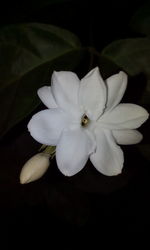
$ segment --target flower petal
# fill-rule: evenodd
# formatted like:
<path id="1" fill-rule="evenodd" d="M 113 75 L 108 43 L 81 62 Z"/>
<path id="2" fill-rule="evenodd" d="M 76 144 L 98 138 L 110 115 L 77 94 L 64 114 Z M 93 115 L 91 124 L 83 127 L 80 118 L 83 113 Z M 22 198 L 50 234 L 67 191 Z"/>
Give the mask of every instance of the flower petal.
<path id="1" fill-rule="evenodd" d="M 111 131 L 107 130 L 96 130 L 96 134 L 97 148 L 95 153 L 91 154 L 90 159 L 93 164 L 98 171 L 105 175 L 110 176 L 117 175 L 121 173 L 123 165 L 124 160 L 123 153 L 121 149 L 116 143 L 112 135 Z"/>
<path id="2" fill-rule="evenodd" d="M 63 130 L 67 126 L 69 122 L 68 118 L 64 112 L 59 109 L 52 109 L 48 110 L 41 111 L 36 114 L 33 116 L 28 124 L 28 129 L 30 132 L 32 137 L 40 143 L 47 145 L 57 145 L 58 140 Z"/>
<path id="3" fill-rule="evenodd" d="M 135 104 L 126 104 L 122 103 L 124 104 L 120 104 L 110 112 L 106 112 L 99 120 L 98 122 L 100 126 L 107 128 L 114 129 L 134 129 L 139 127 L 147 120 L 149 115 L 147 111 L 142 107 Z"/>
<path id="4" fill-rule="evenodd" d="M 57 105 L 54 98 L 52 93 L 51 88 L 50 86 L 43 86 L 45 87 L 40 87 L 42 88 L 38 89 L 38 93 L 37 91 L 39 97 L 46 107 L 51 108 L 57 108 Z"/>
<path id="5" fill-rule="evenodd" d="M 138 131 L 137 130 L 133 130 L 127 129 L 129 130 L 113 130 L 112 132 L 115 139 L 118 144 L 125 145 L 136 144 L 140 142 L 143 138 L 142 134 Z"/>
<path id="6" fill-rule="evenodd" d="M 122 98 L 126 89 L 127 85 L 127 76 L 124 72 L 120 71 L 119 74 L 116 74 L 112 76 L 107 79 L 106 80 L 107 89 L 108 91 L 107 102 L 106 106 L 107 106 L 106 110 L 110 110 L 114 108 L 117 104 L 118 105 Z"/>
<path id="7" fill-rule="evenodd" d="M 84 129 L 78 128 L 80 129 L 75 129 L 65 130 L 62 134 L 61 138 L 57 146 L 56 151 L 56 156 L 57 164 L 59 169 L 64 175 L 68 176 L 72 176 L 82 170 L 86 163 L 88 159 L 89 154 L 94 151 L 93 144 L 93 143 L 91 139 L 87 134 Z"/>
<path id="8" fill-rule="evenodd" d="M 90 119 L 95 120 L 101 115 L 105 107 L 106 101 L 106 87 L 104 82 L 100 74 L 98 67 L 96 67 L 85 76 L 81 81 L 79 93 L 79 102 L 81 107 L 85 112 Z"/>
<path id="9" fill-rule="evenodd" d="M 52 92 L 56 101 L 57 105 L 65 111 L 69 113 L 70 115 L 74 115 L 74 116 L 78 115 L 79 110 L 78 101 L 78 97 L 79 85 L 80 81 L 75 73 L 71 72 L 59 71 L 61 72 L 54 72 L 52 76 L 52 85 L 51 83 L 52 88 Z"/>

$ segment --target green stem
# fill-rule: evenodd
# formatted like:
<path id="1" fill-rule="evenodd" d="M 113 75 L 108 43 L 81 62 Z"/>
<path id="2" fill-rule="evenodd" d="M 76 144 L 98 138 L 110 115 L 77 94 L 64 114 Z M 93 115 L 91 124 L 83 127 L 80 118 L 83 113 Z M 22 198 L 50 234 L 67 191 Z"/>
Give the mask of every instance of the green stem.
<path id="1" fill-rule="evenodd" d="M 56 146 L 47 146 L 43 152 L 44 153 L 46 153 L 50 155 L 50 156 L 54 154 L 55 154 L 56 150 Z"/>

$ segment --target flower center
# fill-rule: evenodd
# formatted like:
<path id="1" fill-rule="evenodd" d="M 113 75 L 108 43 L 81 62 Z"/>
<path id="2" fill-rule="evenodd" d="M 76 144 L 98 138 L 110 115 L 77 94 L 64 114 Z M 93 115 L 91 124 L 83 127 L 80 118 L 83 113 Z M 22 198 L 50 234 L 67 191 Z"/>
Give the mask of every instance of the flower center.
<path id="1" fill-rule="evenodd" d="M 90 121 L 87 115 L 84 114 L 81 119 L 81 125 L 82 127 L 86 127 L 89 123 Z"/>

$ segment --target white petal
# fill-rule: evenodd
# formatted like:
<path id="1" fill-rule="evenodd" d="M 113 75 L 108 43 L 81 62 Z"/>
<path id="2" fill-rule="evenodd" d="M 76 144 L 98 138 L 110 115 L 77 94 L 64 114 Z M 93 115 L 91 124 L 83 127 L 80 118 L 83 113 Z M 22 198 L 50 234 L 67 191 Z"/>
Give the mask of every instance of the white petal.
<path id="1" fill-rule="evenodd" d="M 40 178 L 44 175 L 47 170 L 49 166 L 49 154 L 39 153 L 35 155 L 26 162 L 21 171 L 20 178 L 20 182 L 21 184 L 25 184 L 31 182 L 32 182 Z"/>
<path id="2" fill-rule="evenodd" d="M 70 115 L 74 115 L 74 116 L 78 115 L 79 110 L 78 101 L 78 97 L 79 85 L 80 81 L 75 73 L 71 72 L 59 71 L 61 72 L 54 72 L 52 76 L 52 81 L 51 85 L 52 89 L 52 92 L 56 101 L 57 105 L 65 111 L 69 113 Z"/>
<path id="3" fill-rule="evenodd" d="M 134 104 L 126 104 L 122 103 L 124 104 L 120 104 L 115 108 L 112 111 L 104 113 L 104 115 L 100 118 L 98 122 L 100 126 L 107 128 L 114 129 L 134 129 L 139 127 L 147 120 L 149 115 L 147 111 L 142 107 Z"/>
<path id="4" fill-rule="evenodd" d="M 46 145 L 57 145 L 58 140 L 64 128 L 66 128 L 69 122 L 68 118 L 64 112 L 59 109 L 49 109 L 39 112 L 32 117 L 28 125 L 28 129 L 30 132 L 32 137 L 39 142 Z"/>
<path id="5" fill-rule="evenodd" d="M 79 172 L 81 170 L 82 170 L 86 163 L 88 159 L 89 154 L 94 151 L 93 144 L 93 143 L 90 137 L 86 134 L 85 130 L 80 128 L 81 129 L 68 130 L 63 132 L 60 140 L 57 146 L 56 151 L 56 158 L 58 167 L 63 174 L 67 176 L 72 176 Z"/>
<path id="6" fill-rule="evenodd" d="M 37 91 L 39 97 L 46 107 L 51 108 L 57 108 L 57 105 L 54 98 L 52 93 L 51 88 L 50 86 L 43 86 L 45 87 L 40 87 L 42 88 L 38 89 L 38 93 Z"/>
<path id="7" fill-rule="evenodd" d="M 102 113 L 105 107 L 106 101 L 106 87 L 104 82 L 100 74 L 98 67 L 96 67 L 85 76 L 81 81 L 79 95 L 79 102 L 82 109 L 84 110 L 88 117 L 92 119 L 92 120 L 96 120 Z"/>
<path id="8" fill-rule="evenodd" d="M 125 145 L 136 144 L 140 142 L 143 138 L 142 134 L 138 131 L 137 130 L 133 130 L 127 129 L 129 130 L 113 130 L 112 132 L 115 139 L 118 144 Z"/>
<path id="9" fill-rule="evenodd" d="M 97 148 L 95 153 L 91 154 L 90 159 L 93 164 L 98 171 L 105 175 L 110 176 L 117 175 L 121 173 L 123 165 L 124 160 L 123 153 L 121 149 L 116 143 L 111 133 L 111 131 L 107 130 L 97 130 L 96 133 Z"/>
<path id="10" fill-rule="evenodd" d="M 106 106 L 107 106 L 106 110 L 108 110 L 112 109 L 117 105 L 118 105 L 122 98 L 126 89 L 127 85 L 127 75 L 123 72 L 122 71 L 118 73 L 120 74 L 116 74 L 112 76 L 107 79 L 106 78 L 107 92 L 108 90 L 107 102 Z"/>

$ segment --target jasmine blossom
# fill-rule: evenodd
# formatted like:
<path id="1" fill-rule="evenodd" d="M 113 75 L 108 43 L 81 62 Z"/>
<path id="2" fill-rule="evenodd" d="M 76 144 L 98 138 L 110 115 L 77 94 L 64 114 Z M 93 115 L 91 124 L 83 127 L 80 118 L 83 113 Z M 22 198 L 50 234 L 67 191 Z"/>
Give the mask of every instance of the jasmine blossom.
<path id="1" fill-rule="evenodd" d="M 80 80 L 75 73 L 65 71 L 53 72 L 51 86 L 44 86 L 38 90 L 38 94 L 43 103 L 47 106 L 47 109 L 39 112 L 32 117 L 28 125 L 28 129 L 34 139 L 43 144 L 56 146 L 56 159 L 59 170 L 66 176 L 72 176 L 82 170 L 89 158 L 96 169 L 103 174 L 109 176 L 117 175 L 121 173 L 123 167 L 124 159 L 123 151 L 118 144 L 132 144 L 139 143 L 142 139 L 141 133 L 136 130 L 139 127 L 148 119 L 148 112 L 140 106 L 134 104 L 124 103 L 119 104 L 123 96 L 127 86 L 127 75 L 122 71 L 110 77 L 104 81 L 101 76 L 98 67 L 96 67 L 88 73 L 85 77 Z"/>

